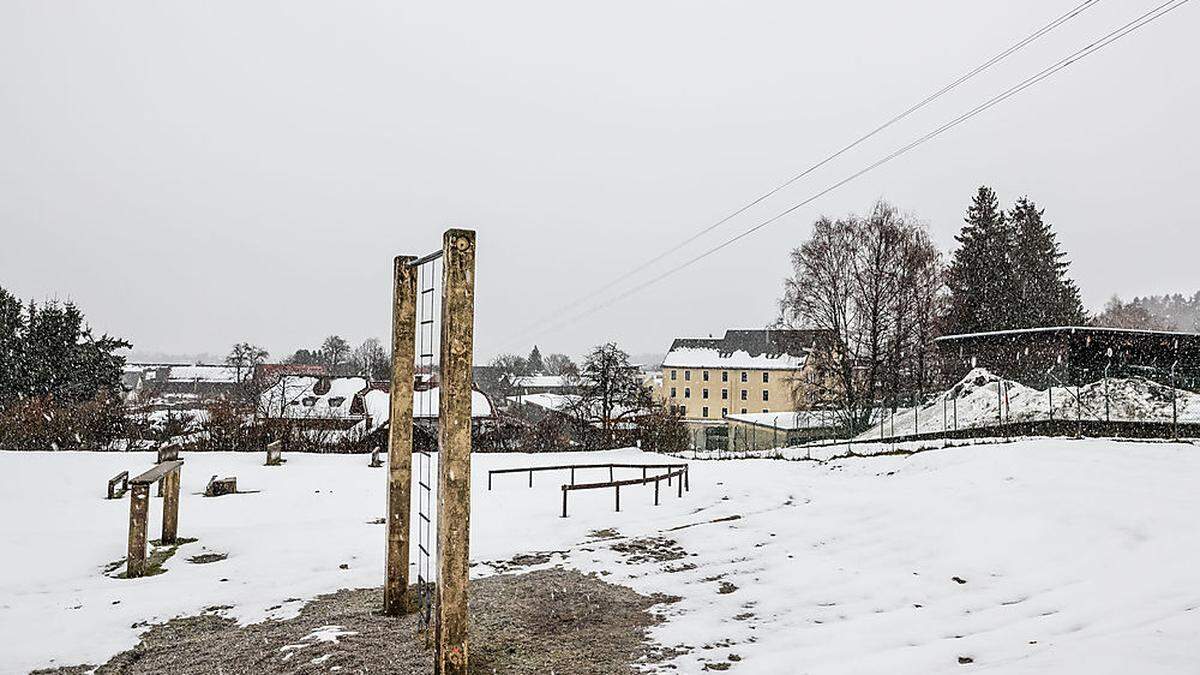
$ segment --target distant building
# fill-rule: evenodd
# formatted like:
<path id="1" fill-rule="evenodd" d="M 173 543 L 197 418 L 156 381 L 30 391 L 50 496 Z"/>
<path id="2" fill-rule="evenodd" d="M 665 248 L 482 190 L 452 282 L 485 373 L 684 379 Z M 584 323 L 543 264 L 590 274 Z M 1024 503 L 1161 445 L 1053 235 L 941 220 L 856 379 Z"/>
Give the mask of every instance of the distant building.
<path id="1" fill-rule="evenodd" d="M 128 397 L 151 407 L 171 407 L 183 405 L 197 405 L 228 398 L 236 394 L 240 385 L 252 375 L 249 370 L 240 371 L 232 366 L 208 364 L 135 363 L 128 363 L 123 370 L 122 383 Z"/>
<path id="2" fill-rule="evenodd" d="M 815 382 L 815 366 L 811 358 L 819 335 L 817 331 L 787 330 L 728 330 L 722 338 L 676 338 L 663 361 L 661 395 L 664 403 L 680 411 L 686 421 L 718 421 L 732 413 L 787 412 L 797 409 L 793 396 L 810 381 Z"/>
<path id="3" fill-rule="evenodd" d="M 579 378 L 561 375 L 529 375 L 525 376 L 515 376 L 509 379 L 509 388 L 513 396 L 524 396 L 532 394 L 567 394 L 574 393 L 578 388 Z"/>
<path id="4" fill-rule="evenodd" d="M 749 451 L 790 446 L 809 441 L 837 437 L 844 429 L 844 425 L 837 412 L 830 410 L 809 410 L 796 412 L 731 414 L 726 417 L 727 436 L 726 441 L 704 449 L 712 450 Z"/>

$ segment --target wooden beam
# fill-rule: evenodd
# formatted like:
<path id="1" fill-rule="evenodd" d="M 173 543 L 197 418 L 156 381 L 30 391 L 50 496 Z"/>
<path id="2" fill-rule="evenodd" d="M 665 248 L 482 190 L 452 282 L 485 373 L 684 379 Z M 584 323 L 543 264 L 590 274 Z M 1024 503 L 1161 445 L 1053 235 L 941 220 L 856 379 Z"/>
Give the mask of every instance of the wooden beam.
<path id="1" fill-rule="evenodd" d="M 444 233 L 439 413 L 438 568 L 434 667 L 436 675 L 467 675 L 468 651 L 468 602 L 471 423 L 475 257 L 475 232 L 452 228 Z"/>
<path id="2" fill-rule="evenodd" d="M 174 470 L 164 476 L 162 480 L 164 497 L 163 506 L 161 542 L 165 544 L 174 544 L 177 538 L 180 491 L 181 475 L 181 465 Z"/>
<path id="3" fill-rule="evenodd" d="M 410 256 L 397 256 L 394 261 L 392 348 L 392 379 L 390 394 L 386 544 L 384 592 L 384 614 L 395 616 L 415 610 L 415 599 L 409 588 L 409 545 L 411 521 L 411 488 L 413 435 L 413 388 L 414 378 L 418 269 L 409 264 L 416 258 Z"/>
<path id="4" fill-rule="evenodd" d="M 183 460 L 175 460 L 161 463 L 147 471 L 129 480 L 131 485 L 148 485 L 160 480 L 167 474 L 180 468 L 183 464 Z"/>
<path id="5" fill-rule="evenodd" d="M 148 522 L 149 483 L 132 483 L 130 494 L 130 508 L 127 555 L 127 565 L 126 576 L 131 578 L 144 576 L 146 564 L 146 542 Z"/>

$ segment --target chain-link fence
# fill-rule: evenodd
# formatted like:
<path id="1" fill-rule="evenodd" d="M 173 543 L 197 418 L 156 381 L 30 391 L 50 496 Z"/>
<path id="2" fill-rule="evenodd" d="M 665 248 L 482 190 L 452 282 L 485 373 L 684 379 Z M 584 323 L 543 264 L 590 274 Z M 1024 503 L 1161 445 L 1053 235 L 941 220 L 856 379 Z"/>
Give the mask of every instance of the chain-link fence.
<path id="1" fill-rule="evenodd" d="M 979 368 L 972 369 L 942 392 L 931 396 L 910 396 L 904 405 L 883 405 L 876 423 L 853 440 L 878 441 L 948 437 L 1035 435 L 1063 435 L 1156 438 L 1200 437 L 1200 380 L 1196 371 L 1184 371 L 1175 364 L 1169 368 L 1134 366 L 1072 369 L 1057 362 L 1041 371 L 1040 382 L 1029 384 Z"/>

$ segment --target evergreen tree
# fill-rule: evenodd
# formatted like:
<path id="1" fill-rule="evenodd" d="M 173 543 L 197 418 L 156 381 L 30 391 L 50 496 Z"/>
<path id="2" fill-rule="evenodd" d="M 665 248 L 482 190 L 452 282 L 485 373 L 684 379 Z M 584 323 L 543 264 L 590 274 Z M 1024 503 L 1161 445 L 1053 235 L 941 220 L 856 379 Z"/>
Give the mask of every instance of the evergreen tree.
<path id="1" fill-rule="evenodd" d="M 944 329 L 948 333 L 969 333 L 1014 328 L 1017 297 L 1011 254 L 1014 242 L 1013 231 L 1000 207 L 994 192 L 986 186 L 981 186 L 968 209 L 964 227 L 955 239 L 961 246 L 953 253 L 947 273 L 947 284 L 950 294 Z"/>
<path id="2" fill-rule="evenodd" d="M 1021 328 L 1081 325 L 1087 320 L 1077 285 L 1068 276 L 1069 262 L 1060 247 L 1050 224 L 1043 220 L 1044 210 L 1039 210 L 1031 200 L 1024 197 L 1017 201 L 1008 216 L 1015 240 L 1011 253 L 1013 279 L 1016 286 L 1016 302 L 1014 307 L 1012 327 Z"/>
<path id="3" fill-rule="evenodd" d="M 539 349 L 535 344 L 526 361 L 528 370 L 532 374 L 543 374 L 545 370 L 545 366 Z"/>
<path id="4" fill-rule="evenodd" d="M 24 358 L 23 349 L 24 320 L 22 303 L 2 288 L 0 288 L 0 408 L 22 388 L 20 382 L 22 378 L 21 369 Z"/>

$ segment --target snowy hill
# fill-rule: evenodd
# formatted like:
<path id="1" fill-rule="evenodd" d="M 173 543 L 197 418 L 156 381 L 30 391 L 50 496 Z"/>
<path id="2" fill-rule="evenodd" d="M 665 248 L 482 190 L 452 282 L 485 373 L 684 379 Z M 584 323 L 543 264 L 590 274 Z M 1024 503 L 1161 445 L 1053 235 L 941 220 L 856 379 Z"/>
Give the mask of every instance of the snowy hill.
<path id="1" fill-rule="evenodd" d="M 1079 414 L 1085 419 L 1123 421 L 1152 421 L 1169 422 L 1172 418 L 1172 397 L 1177 405 L 1180 420 L 1200 420 L 1200 395 L 1181 389 L 1174 389 L 1143 378 L 1111 378 L 1076 387 L 1053 387 L 1047 390 L 1038 390 L 1012 380 L 1005 380 L 984 368 L 975 368 L 951 388 L 915 411 L 911 408 L 896 409 L 894 417 L 887 412 L 883 421 L 859 435 L 856 440 L 875 440 L 884 437 L 940 433 L 946 430 L 993 426 L 999 423 L 1073 419 Z"/>
<path id="2" fill-rule="evenodd" d="M 654 641 L 680 650 L 670 673 L 725 669 L 732 673 L 959 673 L 978 668 L 1007 673 L 1192 673 L 1200 659 L 1200 534 L 1193 522 L 1200 509 L 1200 451 L 1186 444 L 1043 440 L 825 463 L 758 460 L 691 463 L 691 492 L 654 508 L 650 490 L 623 490 L 621 513 L 613 513 L 611 492 L 572 494 L 571 518 L 558 517 L 559 477 L 540 473 L 532 489 L 523 475 L 498 477 L 488 492 L 486 469 L 548 463 L 657 459 L 635 451 L 558 455 L 476 455 L 473 470 L 472 555 L 475 575 L 489 575 L 519 552 L 552 551 L 546 563 L 601 573 L 606 581 L 682 598 L 661 608 L 668 620 L 650 630 Z M 11 516 L 0 524 L 0 673 L 23 673 L 34 667 L 96 663 L 134 644 L 145 623 L 211 610 L 246 622 L 296 615 L 303 600 L 341 588 L 376 587 L 381 581 L 383 544 L 384 470 L 368 469 L 362 456 L 291 455 L 285 467 L 262 467 L 260 455 L 219 453 L 185 455 L 179 534 L 200 539 L 181 548 L 161 575 L 131 581 L 104 576 L 104 565 L 123 556 L 128 503 L 101 499 L 105 480 L 119 470 L 145 468 L 152 460 L 144 453 L 0 453 L 0 507 Z M 211 474 L 238 475 L 240 488 L 262 491 L 208 500 L 196 494 Z M 187 561 L 196 554 L 216 552 L 229 558 L 205 565 Z M 153 501 L 151 529 L 156 533 L 159 501 Z"/>

